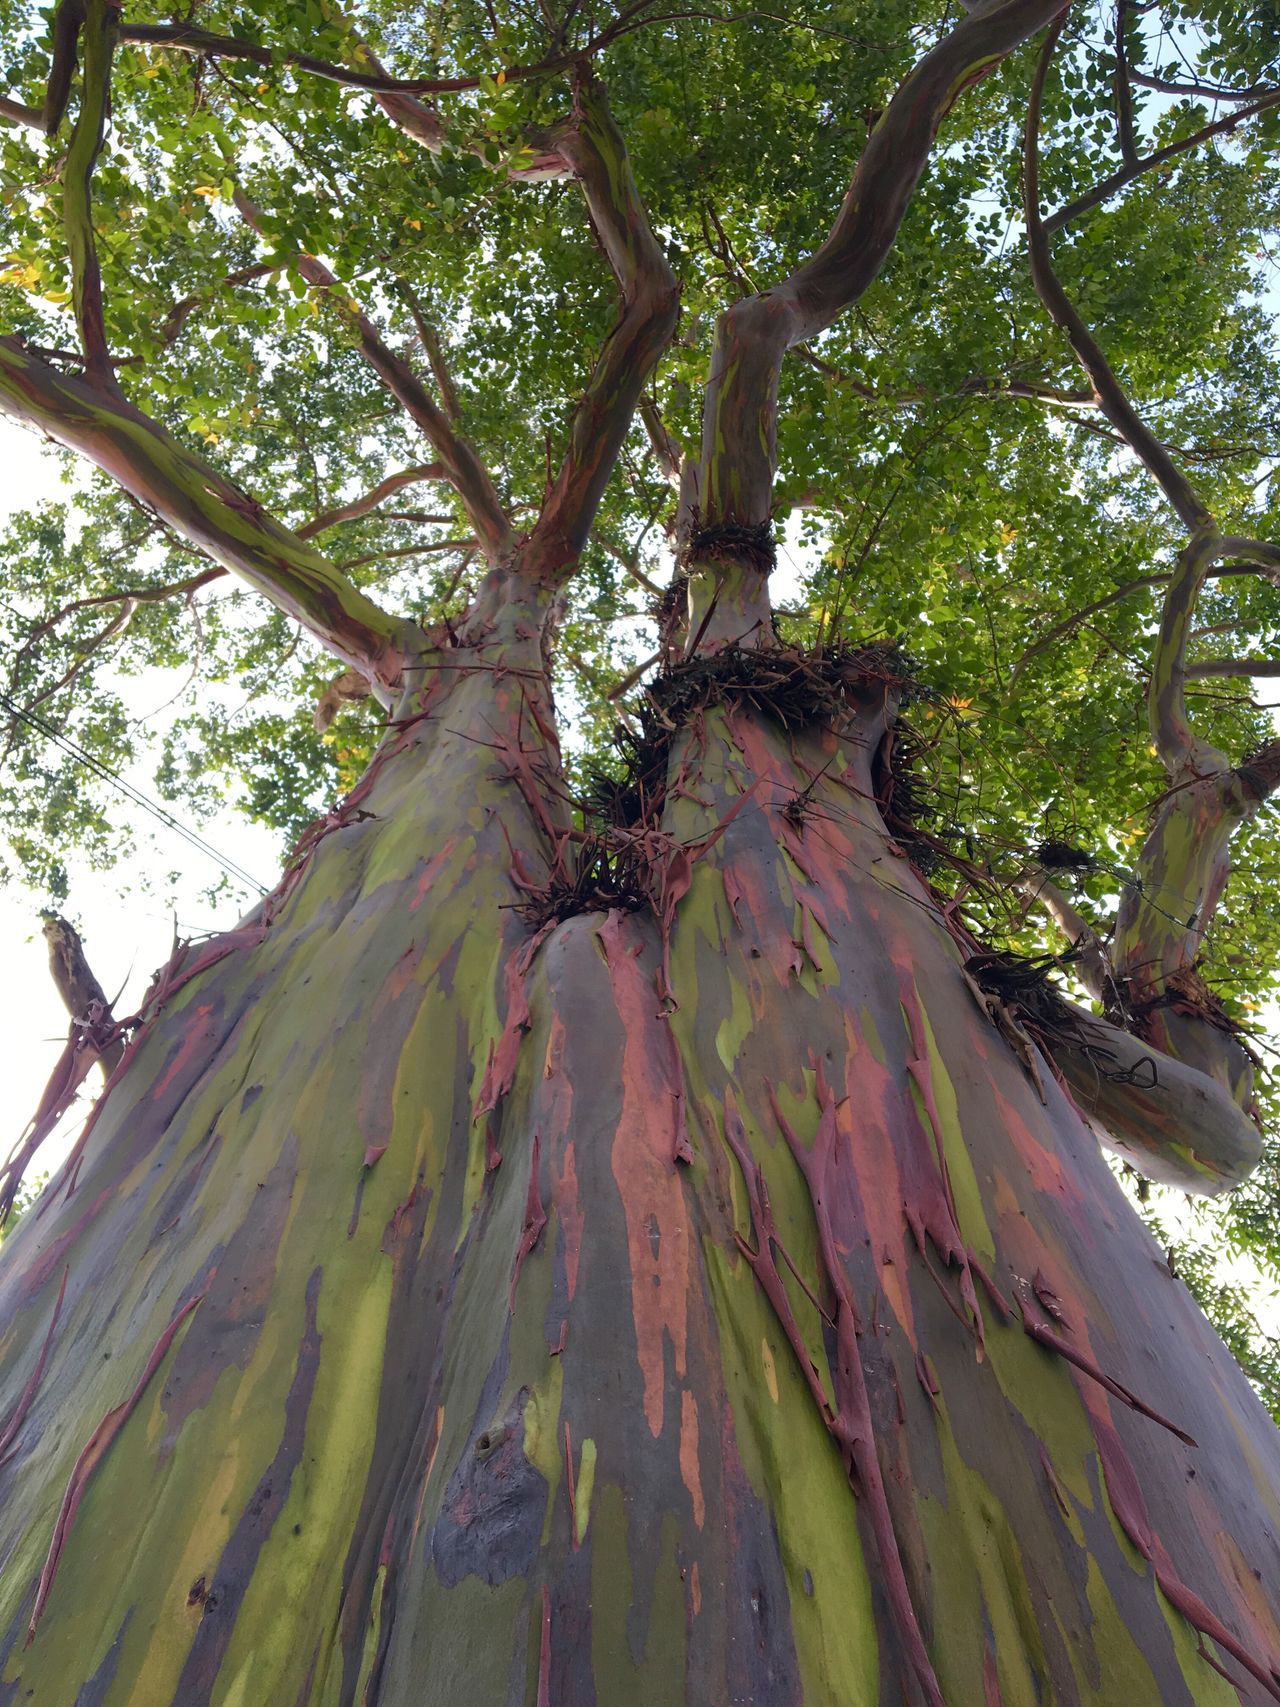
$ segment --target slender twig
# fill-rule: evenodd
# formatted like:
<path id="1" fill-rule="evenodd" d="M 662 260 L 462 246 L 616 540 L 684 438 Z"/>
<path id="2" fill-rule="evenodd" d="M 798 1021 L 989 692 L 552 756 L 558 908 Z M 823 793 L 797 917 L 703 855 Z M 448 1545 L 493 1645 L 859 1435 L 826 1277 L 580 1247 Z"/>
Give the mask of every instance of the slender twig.
<path id="1" fill-rule="evenodd" d="M 631 554 L 620 547 L 600 528 L 594 528 L 591 534 L 606 552 L 614 559 L 633 582 L 655 598 L 661 598 L 664 590 L 642 570 Z"/>
<path id="2" fill-rule="evenodd" d="M 308 539 L 326 531 L 344 521 L 358 518 L 372 511 L 389 497 L 411 485 L 426 481 L 438 481 L 446 478 L 442 463 L 416 465 L 388 476 L 369 491 L 346 504 L 319 514 L 313 520 L 296 530 L 298 539 Z"/>
<path id="3" fill-rule="evenodd" d="M 1217 136 L 1229 134 L 1248 120 L 1280 104 L 1280 89 L 1272 89 L 1248 106 L 1229 114 L 1174 142 L 1144 157 L 1136 158 L 1045 219 L 1044 228 L 1047 234 L 1052 234 L 1083 213 L 1105 201 L 1140 176 L 1161 166 Z"/>
<path id="4" fill-rule="evenodd" d="M 455 384 L 445 356 L 443 344 L 438 332 L 427 316 L 422 303 L 410 286 L 405 281 L 397 281 L 397 291 L 410 309 L 419 341 L 430 366 L 446 415 L 455 425 L 461 417 L 461 409 Z"/>
<path id="5" fill-rule="evenodd" d="M 393 560 L 419 556 L 441 554 L 452 551 L 474 551 L 478 543 L 474 536 L 419 543 L 395 548 L 387 548 L 342 562 L 338 567 L 345 572 L 386 560 Z"/>
<path id="6" fill-rule="evenodd" d="M 303 253 L 296 262 L 304 279 L 324 297 L 356 334 L 360 353 L 432 445 L 471 522 L 483 550 L 492 562 L 501 562 L 511 553 L 516 537 L 489 473 L 470 443 L 457 431 L 405 359 L 392 351 L 369 319 L 318 257 Z M 242 190 L 235 190 L 235 205 L 252 229 L 264 234 L 263 216 Z"/>
<path id="7" fill-rule="evenodd" d="M 1234 90 L 1223 86 L 1195 81 L 1189 82 L 1165 79 L 1130 68 L 1129 79 L 1131 83 L 1160 92 L 1197 98 L 1212 102 L 1241 103 L 1250 102 L 1270 92 L 1266 85 L 1253 85 L 1244 90 Z"/>
<path id="8" fill-rule="evenodd" d="M 571 165 L 620 293 L 619 312 L 572 417 L 567 450 L 523 554 L 528 573 L 552 583 L 571 571 L 587 539 L 603 493 L 652 372 L 675 331 L 680 290 L 649 223 L 633 177 L 625 141 L 612 116 L 602 83 L 581 77 L 576 81 L 574 118 L 557 128 L 550 139 Z"/>

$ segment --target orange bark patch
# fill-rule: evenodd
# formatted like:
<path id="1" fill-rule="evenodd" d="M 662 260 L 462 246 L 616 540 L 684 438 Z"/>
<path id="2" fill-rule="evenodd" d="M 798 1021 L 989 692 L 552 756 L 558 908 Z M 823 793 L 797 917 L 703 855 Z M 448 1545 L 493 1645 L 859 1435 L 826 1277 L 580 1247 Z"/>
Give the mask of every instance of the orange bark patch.
<path id="1" fill-rule="evenodd" d="M 621 1069 L 622 1105 L 610 1161 L 624 1211 L 631 1278 L 633 1324 L 644 1390 L 643 1409 L 654 1438 L 662 1432 L 664 1409 L 664 1337 L 671 1339 L 677 1376 L 683 1377 L 686 1366 L 690 1234 L 682 1184 L 674 1161 L 668 1124 L 654 1119 L 654 1110 L 670 1106 L 673 1092 L 662 1070 L 670 1052 L 653 1033 L 660 1023 L 654 987 L 623 940 L 626 920 L 612 912 L 599 931 L 625 1040 Z"/>
<path id="2" fill-rule="evenodd" d="M 173 1059 L 152 1090 L 152 1099 L 158 1099 L 167 1090 L 184 1066 L 190 1061 L 201 1046 L 207 1044 L 208 1039 L 203 1030 L 203 1023 L 213 1011 L 213 1004 L 203 1004 L 194 1009 L 189 1029 Z"/>
<path id="3" fill-rule="evenodd" d="M 705 1517 L 705 1504 L 701 1487 L 699 1457 L 699 1429 L 697 1404 L 692 1392 L 686 1389 L 682 1395 L 680 1445 L 679 1457 L 682 1478 L 690 1494 L 695 1522 L 699 1529 L 703 1528 Z"/>

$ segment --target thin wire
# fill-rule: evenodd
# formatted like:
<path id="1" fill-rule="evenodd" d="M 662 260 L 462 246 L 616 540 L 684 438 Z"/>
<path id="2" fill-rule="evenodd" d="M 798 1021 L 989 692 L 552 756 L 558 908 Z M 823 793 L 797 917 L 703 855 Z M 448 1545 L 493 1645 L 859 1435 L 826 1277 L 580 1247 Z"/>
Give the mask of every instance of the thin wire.
<path id="1" fill-rule="evenodd" d="M 142 794 L 117 773 L 80 747 L 60 730 L 36 714 L 24 710 L 4 694 L 0 694 L 0 706 L 13 717 L 41 733 L 76 761 L 116 788 L 133 804 L 138 806 L 220 866 L 229 875 L 265 896 L 269 889 L 232 860 L 220 853 L 195 832 L 162 807 Z"/>

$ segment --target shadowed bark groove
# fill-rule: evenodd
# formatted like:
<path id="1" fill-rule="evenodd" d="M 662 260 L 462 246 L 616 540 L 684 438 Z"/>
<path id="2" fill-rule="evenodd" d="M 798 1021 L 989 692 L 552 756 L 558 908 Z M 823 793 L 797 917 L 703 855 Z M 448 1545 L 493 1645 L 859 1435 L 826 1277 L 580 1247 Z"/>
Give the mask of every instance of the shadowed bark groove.
<path id="1" fill-rule="evenodd" d="M 1279 1700 L 1280 1631 L 1264 1585 L 1280 1574 L 1280 1444 L 1245 1381 L 1124 1203 L 1087 1127 L 1046 1069 L 1043 1093 L 972 994 L 944 914 L 887 834 L 874 801 L 873 761 L 890 712 L 880 683 L 856 689 L 845 732 L 793 732 L 735 698 L 693 713 L 671 744 L 666 801 L 648 827 L 655 906 L 576 914 L 533 930 L 514 905 L 566 858 L 554 750 L 532 592 L 447 653 L 424 653 L 382 754 L 355 793 L 307 841 L 276 894 L 152 1015 L 106 1098 L 85 1148 L 6 1244 L 0 1272 L 0 1351 L 25 1408 L 8 1438 L 0 1515 L 1 1701 L 63 1707 L 91 1677 L 103 1702 L 624 1703 L 1250 1703 Z M 116 1417 L 103 1450 L 85 1455 L 96 1420 Z"/>

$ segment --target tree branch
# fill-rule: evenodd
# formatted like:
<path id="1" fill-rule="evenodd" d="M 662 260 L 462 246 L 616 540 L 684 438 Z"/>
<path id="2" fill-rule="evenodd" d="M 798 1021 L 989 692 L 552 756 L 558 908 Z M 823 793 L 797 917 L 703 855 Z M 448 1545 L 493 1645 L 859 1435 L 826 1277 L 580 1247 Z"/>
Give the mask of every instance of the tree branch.
<path id="1" fill-rule="evenodd" d="M 1114 997 L 1114 977 L 1106 950 L 1096 931 L 1042 870 L 1027 873 L 1018 880 L 1018 887 L 1031 902 L 1044 908 L 1078 955 L 1077 969 L 1082 983 L 1093 999 L 1106 1002 Z"/>
<path id="2" fill-rule="evenodd" d="M 399 678 L 410 625 L 383 612 L 319 554 L 281 526 L 254 501 L 134 407 L 118 392 L 107 392 L 52 367 L 11 336 L 0 337 L 0 410 L 92 461 L 192 545 L 251 584 L 283 612 L 301 623 L 338 657 L 367 675 L 385 700 Z"/>
<path id="3" fill-rule="evenodd" d="M 1008 685 L 1011 689 L 1018 676 L 1027 665 L 1102 611 L 1147 588 L 1168 584 L 1172 578 L 1171 572 L 1159 572 L 1135 578 L 1059 622 L 1025 650 L 1010 672 Z M 1276 572 L 1256 565 L 1222 565 L 1208 569 L 1208 578 L 1221 578 L 1263 572 L 1276 579 Z"/>
<path id="4" fill-rule="evenodd" d="M 80 936 L 66 920 L 49 912 L 44 917 L 43 931 L 48 947 L 50 973 L 58 993 L 70 1016 L 73 1028 L 71 1042 L 75 1041 L 77 1027 L 84 1046 L 96 1058 L 106 1079 L 123 1054 L 123 1047 L 105 991 L 87 963 Z"/>
<path id="5" fill-rule="evenodd" d="M 167 348 L 178 339 L 192 314 L 211 299 L 213 291 L 203 291 L 191 294 L 175 303 L 167 314 L 158 334 L 158 342 L 161 349 Z M 250 283 L 278 272 L 286 264 L 283 260 L 256 264 L 227 275 L 214 290 Z"/>
<path id="6" fill-rule="evenodd" d="M 1064 1002 L 1071 1024 L 1060 1033 L 1049 1033 L 1044 1040 L 1081 1110 L 1101 1127 L 1098 1138 L 1147 1177 L 1197 1195 L 1217 1195 L 1241 1183 L 1255 1168 L 1261 1156 L 1261 1135 L 1256 1124 L 1214 1077 L 1167 1054 L 1076 1005 Z"/>
<path id="7" fill-rule="evenodd" d="M 344 572 L 375 563 L 418 556 L 443 554 L 452 551 L 474 551 L 477 545 L 476 538 L 469 537 L 424 542 L 398 547 L 382 549 L 344 562 L 338 566 Z"/>
<path id="8" fill-rule="evenodd" d="M 1032 660 L 1050 649 L 1060 640 L 1067 637 L 1097 614 L 1140 591 L 1167 583 L 1171 578 L 1170 573 L 1158 573 L 1135 578 L 1059 622 L 1026 649 L 1010 671 L 1008 685 L 1011 690 L 1019 675 Z"/>
<path id="9" fill-rule="evenodd" d="M 1215 563 L 1227 556 L 1252 558 L 1262 572 L 1274 575 L 1280 567 L 1280 549 L 1258 542 L 1223 537 L 1211 528 L 1197 532 L 1179 557 L 1165 598 L 1161 626 L 1154 650 L 1149 699 L 1151 736 L 1164 766 L 1175 784 L 1188 775 L 1202 775 L 1229 769 L 1229 760 L 1194 735 L 1185 702 L 1185 680 L 1194 669 L 1186 664 L 1186 652 L 1199 595 Z M 1245 673 L 1207 670 L 1199 673 Z"/>
<path id="10" fill-rule="evenodd" d="M 641 399 L 639 411 L 655 461 L 668 484 L 678 491 L 680 486 L 682 468 L 685 458 L 683 450 L 663 422 L 656 400 L 651 397 Z"/>
<path id="11" fill-rule="evenodd" d="M 355 519 L 369 513 L 389 497 L 409 486 L 426 481 L 438 481 L 446 478 L 442 462 L 417 465 L 390 475 L 362 496 L 346 504 L 322 513 L 295 531 L 298 539 L 309 539 L 347 520 Z"/>
<path id="12" fill-rule="evenodd" d="M 662 599 L 664 590 L 642 570 L 632 554 L 625 550 L 608 537 L 602 529 L 595 528 L 592 535 L 606 552 L 614 559 L 633 582 L 655 598 Z"/>
<path id="13" fill-rule="evenodd" d="M 375 327 L 326 266 L 314 256 L 303 253 L 296 262 L 304 279 L 324 295 L 356 335 L 360 353 L 429 441 L 440 459 L 446 479 L 453 485 L 488 559 L 498 563 L 510 555 L 516 538 L 489 474 L 470 444 L 454 427 L 406 361 L 387 346 Z M 262 219 L 257 207 L 237 188 L 234 202 L 248 224 L 262 235 Z"/>
<path id="14" fill-rule="evenodd" d="M 1280 676 L 1280 661 L 1273 659 L 1247 657 L 1238 659 L 1216 659 L 1197 661 L 1186 666 L 1185 675 L 1188 679 L 1217 676 L 1232 677 L 1256 676 L 1261 677 L 1271 677 Z"/>
<path id="15" fill-rule="evenodd" d="M 1038 203 L 1038 141 L 1042 98 L 1048 67 L 1062 27 L 1061 21 L 1050 30 L 1033 77 L 1025 131 L 1023 190 L 1032 278 L 1042 303 L 1070 341 L 1095 390 L 1103 411 L 1161 487 L 1191 536 L 1168 583 L 1152 664 L 1147 708 L 1152 739 L 1172 785 L 1158 806 L 1131 879 L 1123 888 L 1112 953 L 1120 1004 L 1131 1029 L 1156 1048 L 1216 1080 L 1242 1110 L 1253 1107 L 1252 1064 L 1233 1034 L 1235 1029 L 1195 969 L 1200 947 L 1227 882 L 1231 834 L 1280 783 L 1280 740 L 1240 768 L 1193 731 L 1186 707 L 1186 649 L 1201 588 L 1213 567 L 1227 557 L 1241 558 L 1273 577 L 1280 568 L 1280 547 L 1221 535 L 1211 513 L 1137 414 L 1054 272 Z"/>
<path id="16" fill-rule="evenodd" d="M 30 128 L 45 133 L 44 115 L 41 109 L 30 107 L 19 102 L 5 97 L 0 97 L 0 119 L 12 126 Z"/>
<path id="17" fill-rule="evenodd" d="M 413 96 L 470 91 L 481 87 L 490 74 L 485 73 L 448 78 L 394 78 L 380 70 L 359 71 L 295 51 L 278 52 L 243 38 L 226 36 L 184 24 L 125 25 L 120 39 L 133 44 L 171 48 L 213 58 L 245 60 L 271 70 L 283 65 L 335 83 L 374 94 Z M 655 0 L 634 0 L 588 41 L 569 51 L 557 53 L 530 65 L 498 66 L 507 82 L 524 81 L 565 71 L 598 53 L 634 28 Z M 362 49 L 366 62 L 377 63 L 367 48 Z M 389 114 L 403 125 L 399 112 Z"/>
<path id="18" fill-rule="evenodd" d="M 1159 167 L 1219 135 L 1229 134 L 1249 119 L 1280 104 L 1280 90 L 1273 89 L 1247 107 L 1228 115 L 1149 155 L 1134 159 L 1076 199 L 1057 210 L 1044 221 L 1045 232 L 1051 235 L 1084 212 L 1102 203 L 1140 176 Z"/>
<path id="19" fill-rule="evenodd" d="M 1214 102 L 1249 102 L 1270 92 L 1265 85 L 1254 85 L 1244 91 L 1234 90 L 1216 85 L 1197 82 L 1181 82 L 1161 78 L 1129 68 L 1130 83 L 1161 92 L 1198 98 Z"/>
<path id="20" fill-rule="evenodd" d="M 571 422 L 567 452 L 523 553 L 525 571 L 549 584 L 563 579 L 573 567 L 587 539 L 604 490 L 650 376 L 675 331 L 680 290 L 653 235 L 632 174 L 624 139 L 611 115 L 603 85 L 585 77 L 576 85 L 574 117 L 555 131 L 555 145 L 571 165 L 620 291 L 619 315 L 603 347 Z"/>
<path id="21" fill-rule="evenodd" d="M 455 385 L 444 352 L 442 340 L 427 316 L 420 300 L 410 286 L 403 281 L 397 281 L 397 291 L 409 308 L 421 346 L 427 358 L 445 412 L 450 421 L 455 424 L 461 419 L 461 409 Z"/>
<path id="22" fill-rule="evenodd" d="M 1047 228 L 1039 210 L 1039 175 L 1038 150 L 1041 104 L 1048 67 L 1065 21 L 1065 13 L 1050 29 L 1035 69 L 1025 128 L 1023 164 L 1023 201 L 1032 279 L 1043 306 L 1067 338 L 1092 385 L 1099 408 L 1154 477 L 1188 530 L 1194 532 L 1212 522 L 1208 509 L 1173 462 L 1170 454 L 1135 412 L 1102 351 L 1058 279 L 1051 262 Z"/>
<path id="23" fill-rule="evenodd" d="M 109 111 L 112 61 L 119 14 L 109 0 L 85 0 L 83 7 L 83 66 L 80 103 L 63 172 L 63 222 L 71 270 L 73 306 L 86 362 L 85 379 L 96 387 L 114 387 L 115 375 L 107 343 L 102 306 L 102 282 L 93 223 L 92 179 L 104 138 Z M 74 40 L 70 51 L 74 61 Z"/>
<path id="24" fill-rule="evenodd" d="M 1126 41 L 1128 6 L 1125 0 L 1116 0 L 1115 19 L 1116 52 L 1113 81 L 1119 150 L 1126 166 L 1137 167 L 1139 160 L 1135 137 L 1134 111 Z"/>
<path id="25" fill-rule="evenodd" d="M 67 107 L 76 63 L 76 45 L 85 11 L 84 0 L 58 0 L 53 22 L 51 62 L 42 112 L 42 127 L 50 137 L 58 130 Z"/>
<path id="26" fill-rule="evenodd" d="M 702 525 L 767 526 L 771 512 L 771 489 L 776 459 L 776 404 L 783 352 L 817 335 L 867 290 L 885 261 L 929 157 L 937 130 L 957 98 L 1062 9 L 1062 0 L 996 0 L 963 17 L 941 42 L 920 60 L 896 91 L 864 147 L 833 230 L 817 252 L 780 284 L 727 310 L 718 328 L 705 401 L 699 501 Z"/>

